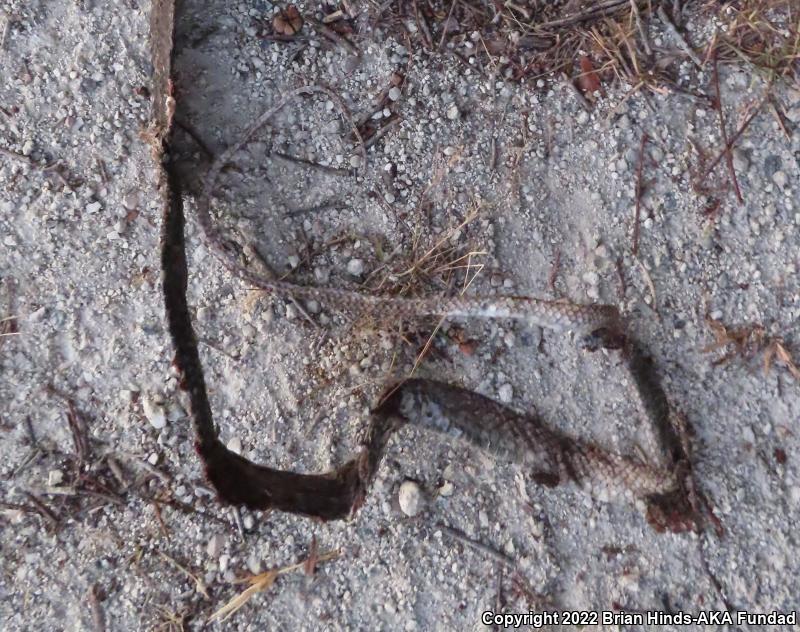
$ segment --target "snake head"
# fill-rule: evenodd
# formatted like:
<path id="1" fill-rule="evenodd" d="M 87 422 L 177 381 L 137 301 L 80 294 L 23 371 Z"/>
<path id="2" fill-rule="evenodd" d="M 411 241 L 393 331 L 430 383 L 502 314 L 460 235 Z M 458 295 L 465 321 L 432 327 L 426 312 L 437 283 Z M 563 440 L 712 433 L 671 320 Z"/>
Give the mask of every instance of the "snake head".
<path id="1" fill-rule="evenodd" d="M 585 335 L 578 340 L 578 346 L 583 349 L 593 352 L 602 348 L 614 350 L 622 348 L 625 345 L 626 339 L 625 335 L 615 328 L 602 327 Z"/>

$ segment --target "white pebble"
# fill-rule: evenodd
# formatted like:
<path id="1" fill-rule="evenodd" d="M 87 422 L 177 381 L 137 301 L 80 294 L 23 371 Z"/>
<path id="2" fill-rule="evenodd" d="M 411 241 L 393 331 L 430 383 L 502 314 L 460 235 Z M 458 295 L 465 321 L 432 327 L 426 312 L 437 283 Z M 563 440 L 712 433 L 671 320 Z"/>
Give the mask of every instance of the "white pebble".
<path id="1" fill-rule="evenodd" d="M 91 214 L 99 212 L 101 208 L 101 203 L 99 202 L 92 202 L 85 207 L 86 212 Z"/>
<path id="2" fill-rule="evenodd" d="M 363 273 L 364 269 L 364 264 L 363 260 L 356 258 L 350 260 L 347 264 L 347 272 L 353 276 L 359 276 Z"/>
<path id="3" fill-rule="evenodd" d="M 145 416 L 153 427 L 158 430 L 163 429 L 166 425 L 166 417 L 163 403 L 150 397 L 145 397 L 143 400 L 143 411 Z"/>
<path id="4" fill-rule="evenodd" d="M 393 87 L 389 90 L 388 95 L 389 99 L 393 101 L 397 101 L 399 100 L 401 96 L 401 92 L 400 88 L 396 87 Z"/>
<path id="5" fill-rule="evenodd" d="M 362 158 L 358 155 L 354 155 L 350 157 L 349 162 L 352 168 L 356 169 L 360 167 L 362 163 Z"/>
<path id="6" fill-rule="evenodd" d="M 48 472 L 48 477 L 47 484 L 51 487 L 60 485 L 63 481 L 63 472 L 55 469 Z"/>
<path id="7" fill-rule="evenodd" d="M 135 191 L 131 191 L 123 197 L 122 202 L 124 208 L 130 211 L 135 209 L 138 207 L 139 201 L 138 193 Z"/>
<path id="8" fill-rule="evenodd" d="M 782 189 L 786 187 L 787 183 L 787 177 L 785 172 L 779 170 L 772 175 L 772 179 L 775 184 Z"/>
<path id="9" fill-rule="evenodd" d="M 321 308 L 319 301 L 314 300 L 310 300 L 306 302 L 306 307 L 309 312 L 313 314 L 318 314 Z"/>
<path id="10" fill-rule="evenodd" d="M 597 285 L 599 281 L 599 275 L 595 271 L 590 271 L 583 274 L 582 278 L 584 282 L 590 285 Z"/>
<path id="11" fill-rule="evenodd" d="M 297 268 L 300 262 L 300 258 L 296 255 L 290 255 L 287 259 L 289 266 L 293 269 Z"/>
<path id="12" fill-rule="evenodd" d="M 314 270 L 314 276 L 317 283 L 323 284 L 327 283 L 330 277 L 330 270 L 326 267 L 316 267 Z"/>
<path id="13" fill-rule="evenodd" d="M 227 444 L 227 448 L 232 452 L 238 455 L 241 455 L 242 449 L 242 445 L 240 437 L 233 437 Z"/>
<path id="14" fill-rule="evenodd" d="M 457 106 L 456 105 L 452 105 L 446 110 L 446 115 L 448 119 L 453 120 L 457 119 L 459 116 L 459 111 Z"/>
<path id="15" fill-rule="evenodd" d="M 398 497 L 398 501 L 401 511 L 406 515 L 410 517 L 416 516 L 421 509 L 422 503 L 422 493 L 418 484 L 413 481 L 404 481 L 399 488 Z"/>
<path id="16" fill-rule="evenodd" d="M 262 567 L 260 558 L 255 554 L 251 554 L 247 559 L 246 564 L 249 571 L 254 575 L 256 575 L 262 572 Z"/>
<path id="17" fill-rule="evenodd" d="M 510 403 L 513 398 L 513 389 L 510 384 L 506 383 L 501 386 L 498 390 L 498 395 L 501 402 L 506 403 Z"/>
<path id="18" fill-rule="evenodd" d="M 207 553 L 209 557 L 216 558 L 219 556 L 224 546 L 225 542 L 224 536 L 220 534 L 214 534 L 209 540 L 207 546 Z"/>

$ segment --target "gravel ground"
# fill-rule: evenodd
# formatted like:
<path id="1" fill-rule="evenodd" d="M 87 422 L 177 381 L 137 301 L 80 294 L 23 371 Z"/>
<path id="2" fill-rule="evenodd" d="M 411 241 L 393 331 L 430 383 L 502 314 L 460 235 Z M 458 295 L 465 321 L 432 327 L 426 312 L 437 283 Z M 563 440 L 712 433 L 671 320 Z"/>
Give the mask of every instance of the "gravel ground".
<path id="1" fill-rule="evenodd" d="M 694 428 L 696 474 L 726 534 L 655 534 L 635 503 L 603 502 L 576 488 L 545 489 L 475 449 L 406 428 L 393 440 L 365 505 L 350 522 L 320 524 L 284 514 L 234 513 L 218 504 L 203 478 L 174 376 L 160 293 L 158 176 L 143 133 L 150 117 L 149 2 L 0 0 L 0 148 L 0 187 L 0 319 L 0 458 L 0 620 L 4 629 L 196 629 L 239 590 L 235 578 L 303 560 L 315 539 L 321 553 L 340 549 L 340 558 L 320 564 L 315 575 L 287 574 L 223 625 L 226 629 L 480 629 L 484 610 L 709 610 L 790 611 L 800 606 L 800 432 L 800 384 L 778 361 L 765 373 L 762 355 L 715 365 L 709 318 L 730 325 L 761 324 L 799 358 L 800 91 L 780 85 L 772 92 L 781 117 L 764 104 L 737 143 L 733 159 L 744 202 L 737 203 L 724 163 L 704 178 L 705 165 L 722 149 L 717 112 L 702 98 L 609 86 L 588 110 L 570 87 L 548 79 L 518 85 L 464 55 L 430 54 L 369 21 L 370 4 L 355 3 L 358 55 L 304 24 L 300 40 L 286 43 L 262 38 L 275 10 L 269 2 L 181 1 L 176 39 L 177 161 L 189 184 L 188 212 L 211 153 L 223 151 L 262 112 L 300 84 L 325 84 L 339 94 L 350 114 L 326 97 L 298 97 L 283 109 L 221 176 L 214 206 L 220 222 L 262 254 L 273 269 L 301 282 L 411 292 L 470 290 L 618 304 L 661 370 L 665 389 Z M 407 374 L 436 324 L 357 318 L 317 304 L 299 305 L 252 291 L 221 269 L 189 220 L 190 294 L 217 423 L 229 447 L 261 463 L 319 472 L 353 455 L 370 406 L 389 377 Z M 569 341 L 513 322 L 453 322 L 439 328 L 417 373 L 466 386 L 522 410 L 535 409 L 548 423 L 622 452 L 645 442 L 652 429 L 636 415 L 609 362 L 577 352 Z M 726 69 L 720 74 L 724 110 L 731 135 L 765 94 L 764 82 L 747 69 Z M 684 88 L 711 93 L 711 69 L 696 70 L 688 59 L 678 67 Z M 347 119 L 387 128 L 362 156 Z M 638 255 L 633 254 L 632 229 L 638 179 L 643 185 Z M 406 273 L 432 247 L 442 256 L 422 270 Z M 86 425 L 89 441 L 74 443 L 71 425 Z M 709 32 L 705 24 L 688 32 L 700 42 Z M 654 42 L 669 46 L 669 35 L 653 29 Z M 465 547 L 464 535 L 496 553 Z"/>

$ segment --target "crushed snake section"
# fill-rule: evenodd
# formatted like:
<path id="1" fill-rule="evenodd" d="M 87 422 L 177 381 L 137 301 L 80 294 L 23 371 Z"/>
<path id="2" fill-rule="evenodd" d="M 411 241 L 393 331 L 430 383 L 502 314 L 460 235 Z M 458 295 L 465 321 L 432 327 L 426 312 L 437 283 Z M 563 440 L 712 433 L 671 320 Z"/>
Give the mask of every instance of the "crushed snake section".
<path id="1" fill-rule="evenodd" d="M 701 530 L 711 515 L 706 501 L 694 486 L 685 424 L 672 412 L 649 359 L 624 332 L 616 308 L 603 305 L 577 305 L 523 297 L 398 299 L 380 297 L 344 290 L 301 286 L 261 277 L 240 264 L 235 249 L 215 228 L 209 210 L 213 184 L 221 167 L 285 102 L 263 114 L 240 142 L 222 155 L 211 169 L 203 195 L 198 201 L 198 219 L 209 247 L 230 271 L 257 287 L 297 298 L 313 298 L 345 310 L 378 307 L 399 318 L 417 318 L 425 315 L 518 318 L 556 331 L 576 331 L 579 345 L 589 351 L 601 348 L 616 356 L 629 373 L 641 403 L 658 432 L 662 454 L 654 464 L 635 457 L 616 454 L 553 429 L 536 417 L 522 414 L 469 390 L 429 380 L 413 379 L 393 385 L 372 411 L 360 452 L 352 460 L 324 474 L 304 474 L 258 465 L 228 450 L 220 440 L 214 422 L 186 294 L 188 277 L 184 230 L 185 219 L 180 180 L 167 160 L 174 103 L 170 94 L 170 58 L 172 47 L 173 1 L 154 0 L 152 15 L 153 51 L 155 91 L 152 142 L 162 167 L 159 184 L 163 202 L 161 257 L 166 314 L 182 388 L 187 392 L 198 452 L 208 477 L 223 502 L 262 510 L 275 509 L 325 520 L 349 518 L 363 503 L 390 438 L 407 423 L 450 436 L 456 435 L 503 460 L 516 463 L 536 482 L 550 487 L 572 481 L 595 493 L 610 487 L 646 501 L 648 522 L 659 531 Z M 296 94 L 315 91 L 307 87 L 296 90 Z"/>

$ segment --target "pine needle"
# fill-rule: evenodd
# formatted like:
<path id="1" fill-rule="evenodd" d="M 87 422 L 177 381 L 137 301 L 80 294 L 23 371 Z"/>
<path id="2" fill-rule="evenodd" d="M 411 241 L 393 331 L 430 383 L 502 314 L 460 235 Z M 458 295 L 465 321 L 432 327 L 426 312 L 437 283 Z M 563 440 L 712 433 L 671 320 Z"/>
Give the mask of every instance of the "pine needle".
<path id="1" fill-rule="evenodd" d="M 237 580 L 233 583 L 240 584 L 251 584 L 248 588 L 232 599 L 209 617 L 208 622 L 218 621 L 225 621 L 241 608 L 255 595 L 272 587 L 279 575 L 287 573 L 305 567 L 307 559 L 303 561 L 282 568 L 269 570 L 259 574 Z M 316 558 L 316 563 L 326 562 L 340 557 L 340 550 L 334 550 L 323 554 L 319 554 Z"/>

